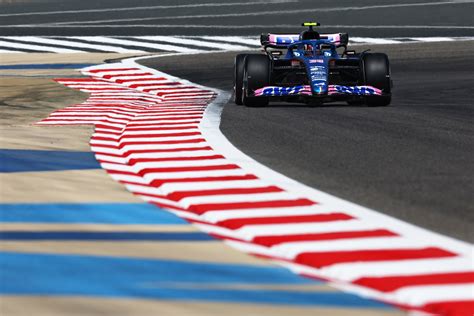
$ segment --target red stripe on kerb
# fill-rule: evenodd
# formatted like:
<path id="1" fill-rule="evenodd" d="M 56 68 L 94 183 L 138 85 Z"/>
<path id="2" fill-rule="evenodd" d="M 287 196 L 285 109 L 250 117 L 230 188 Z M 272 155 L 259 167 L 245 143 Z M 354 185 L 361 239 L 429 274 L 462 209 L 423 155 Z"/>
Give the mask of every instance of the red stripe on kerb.
<path id="1" fill-rule="evenodd" d="M 140 113 L 137 117 L 137 119 L 140 118 L 161 117 L 169 117 L 167 116 L 174 117 L 182 116 L 186 117 L 190 117 L 194 115 L 198 115 L 202 116 L 204 109 L 202 110 L 194 111 L 187 111 L 177 112 L 173 111 L 165 112 L 159 111 L 161 112 L 153 111 L 149 111 L 149 114 L 145 114 Z"/>
<path id="2" fill-rule="evenodd" d="M 190 125 L 191 126 L 168 127 L 144 127 L 140 128 L 136 127 L 137 128 L 127 128 L 127 131 L 159 131 L 174 130 L 178 129 L 180 130 L 195 129 L 198 127 L 194 125 Z"/>
<path id="3" fill-rule="evenodd" d="M 182 85 L 181 83 L 177 82 L 166 82 L 164 83 L 139 83 L 128 85 L 128 87 L 133 88 L 145 87 L 154 86 L 178 86 Z M 146 78 L 148 79 L 144 79 L 130 80 L 133 81 L 158 81 L 155 79 L 150 79 Z"/>
<path id="4" fill-rule="evenodd" d="M 434 315 L 453 316 L 474 316 L 474 300 L 457 300 L 455 301 L 443 301 L 424 305 L 422 308 L 423 310 L 434 314 Z"/>
<path id="5" fill-rule="evenodd" d="M 181 191 L 175 192 L 167 196 L 172 200 L 179 201 L 184 198 L 190 197 L 203 196 L 219 195 L 238 194 L 246 194 L 265 193 L 278 192 L 282 192 L 283 190 L 275 186 L 266 186 L 268 187 L 250 188 L 245 188 L 223 189 L 206 190 L 192 191 Z"/>
<path id="6" fill-rule="evenodd" d="M 129 77 L 134 77 L 152 75 L 151 73 L 144 72 L 142 73 L 124 74 L 119 74 L 103 75 L 103 78 L 109 79 L 113 79 L 115 77 L 120 77 L 124 76 Z"/>
<path id="7" fill-rule="evenodd" d="M 152 78 L 145 78 L 127 79 L 120 79 L 114 80 L 118 83 L 134 82 L 141 81 L 139 82 L 148 81 L 160 81 L 167 80 L 166 78 L 160 77 L 156 77 Z M 177 83 L 180 84 L 182 83 Z"/>
<path id="8" fill-rule="evenodd" d="M 209 211 L 221 211 L 235 209 L 243 209 L 260 208 L 281 207 L 302 206 L 306 206 L 315 205 L 316 203 L 310 200 L 306 199 L 297 199 L 295 200 L 276 200 L 253 202 L 225 203 L 206 204 L 194 205 L 189 208 L 189 210 L 199 215 Z"/>
<path id="9" fill-rule="evenodd" d="M 124 146 L 133 145 L 163 145 L 184 144 L 193 144 L 206 142 L 204 138 L 195 138 L 197 139 L 182 140 L 162 141 L 149 141 L 141 140 L 143 141 L 138 140 L 134 141 L 124 141 L 120 143 L 119 148 L 123 148 Z"/>
<path id="10" fill-rule="evenodd" d="M 361 278 L 353 282 L 354 283 L 362 286 L 369 287 L 384 292 L 390 292 L 406 286 L 427 285 L 457 284 L 464 283 L 474 283 L 474 272 L 458 272 L 454 273 L 440 273 L 417 275 L 382 277 L 371 277 Z"/>
<path id="11" fill-rule="evenodd" d="M 124 128 L 113 126 L 107 125 L 99 123 L 97 125 L 96 123 L 96 128 L 110 129 L 111 130 L 122 131 L 123 129 Z"/>
<path id="12" fill-rule="evenodd" d="M 130 150 L 126 152 L 121 156 L 126 157 L 127 157 L 132 154 L 149 153 L 156 153 L 173 152 L 192 151 L 211 150 L 213 149 L 209 146 L 205 146 L 201 147 L 182 148 L 162 149 L 150 149 L 134 150 Z"/>
<path id="13" fill-rule="evenodd" d="M 340 232 L 326 233 L 304 234 L 293 235 L 273 236 L 261 236 L 253 238 L 253 242 L 261 245 L 269 247 L 282 243 L 289 242 L 308 241 L 331 240 L 353 238 L 381 237 L 398 236 L 400 235 L 385 229 L 380 229 L 376 230 L 354 231 Z"/>
<path id="14" fill-rule="evenodd" d="M 144 117 L 138 117 L 134 119 L 134 122 L 138 122 L 155 121 L 170 121 L 168 120 L 176 121 L 180 120 L 197 119 L 201 119 L 202 117 L 202 115 L 188 115 L 188 117 L 175 116 L 163 118 L 158 117 L 154 118 Z"/>
<path id="15" fill-rule="evenodd" d="M 114 138 L 102 136 L 94 136 L 91 138 L 95 140 L 116 141 L 120 141 L 124 139 L 134 139 L 141 140 L 139 139 L 157 138 L 176 137 L 197 136 L 201 136 L 201 132 L 186 132 L 188 133 L 182 132 L 184 133 L 179 133 L 159 134 L 155 134 L 149 133 L 151 134 L 131 135 L 126 135 L 120 134 L 119 138 Z"/>
<path id="16" fill-rule="evenodd" d="M 240 167 L 234 164 L 225 164 L 227 165 L 205 166 L 180 167 L 158 168 L 150 168 L 144 169 L 139 172 L 140 175 L 144 175 L 150 173 L 159 173 L 178 172 L 201 171 L 225 170 L 229 170 L 240 169 Z"/>
<path id="17" fill-rule="evenodd" d="M 324 252 L 311 252 L 299 254 L 295 259 L 295 262 L 319 268 L 340 263 L 355 262 L 387 261 L 402 260 L 428 258 L 453 257 L 457 254 L 435 247 L 427 247 L 429 248 L 413 249 L 392 249 L 370 250 L 348 251 Z"/>
<path id="18" fill-rule="evenodd" d="M 168 126 L 179 125 L 200 124 L 199 123 L 201 122 L 198 120 L 194 121 L 178 122 L 154 123 L 133 123 L 133 122 L 128 124 L 127 127 L 129 126 L 133 127 L 134 126 L 146 127 L 147 126 L 153 126 L 157 124 L 160 124 Z M 129 130 L 131 130 L 130 128 Z M 133 130 L 135 130 L 134 128 Z"/>
<path id="19" fill-rule="evenodd" d="M 151 186 L 158 187 L 165 183 L 188 182 L 217 182 L 222 181 L 245 180 L 254 180 L 258 179 L 255 175 L 247 174 L 248 175 L 236 176 L 227 176 L 207 177 L 187 178 L 165 179 L 156 179 L 151 182 Z"/>
<path id="20" fill-rule="evenodd" d="M 156 158 L 133 158 L 128 161 L 129 166 L 130 165 L 134 165 L 138 163 L 150 162 L 154 162 L 175 161 L 190 161 L 209 160 L 220 159 L 224 159 L 225 157 L 221 155 L 207 155 L 209 156 L 205 156 L 183 157 L 178 157 Z"/>
<path id="21" fill-rule="evenodd" d="M 238 229 L 244 226 L 249 225 L 276 224 L 297 223 L 320 222 L 347 220 L 353 219 L 353 217 L 343 213 L 333 213 L 331 214 L 321 214 L 311 215 L 291 216 L 269 217 L 241 218 L 243 219 L 235 219 L 222 221 L 217 223 L 219 226 L 223 226 L 230 229 Z"/>

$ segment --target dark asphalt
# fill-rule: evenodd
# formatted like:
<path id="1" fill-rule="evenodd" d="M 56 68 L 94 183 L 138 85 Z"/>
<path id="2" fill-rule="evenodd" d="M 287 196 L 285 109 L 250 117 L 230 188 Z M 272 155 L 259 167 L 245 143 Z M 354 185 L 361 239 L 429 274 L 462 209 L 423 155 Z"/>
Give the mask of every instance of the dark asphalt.
<path id="1" fill-rule="evenodd" d="M 473 241 L 474 208 L 473 204 L 474 174 L 473 150 L 474 146 L 474 112 L 473 97 L 474 72 L 473 41 L 455 43 L 413 44 L 378 46 L 374 50 L 387 52 L 390 57 L 394 82 L 393 103 L 388 107 L 373 108 L 335 104 L 319 107 L 296 106 L 292 104 L 276 104 L 263 108 L 248 108 L 229 103 L 224 108 L 221 129 L 233 144 L 260 162 L 286 175 L 326 192 L 444 234 L 468 241 Z M 189 57 L 169 57 L 149 60 L 142 63 L 169 73 L 205 85 L 231 91 L 233 59 L 236 53 L 215 53 Z"/>
<path id="2" fill-rule="evenodd" d="M 254 35 L 271 30 L 278 32 L 297 32 L 302 21 L 317 20 L 322 23 L 322 32 L 337 32 L 343 30 L 350 32 L 353 36 L 376 37 L 452 36 L 474 36 L 474 25 L 472 17 L 474 10 L 474 1 L 470 0 L 363 0 L 355 1 L 333 0 L 249 0 L 242 1 L 232 0 L 221 1 L 209 0 L 196 2 L 191 0 L 163 0 L 159 1 L 147 0 L 103 0 L 99 1 L 91 0 L 8 0 L 0 2 L 0 36 L 15 35 L 77 35 L 81 36 L 104 35 Z"/>

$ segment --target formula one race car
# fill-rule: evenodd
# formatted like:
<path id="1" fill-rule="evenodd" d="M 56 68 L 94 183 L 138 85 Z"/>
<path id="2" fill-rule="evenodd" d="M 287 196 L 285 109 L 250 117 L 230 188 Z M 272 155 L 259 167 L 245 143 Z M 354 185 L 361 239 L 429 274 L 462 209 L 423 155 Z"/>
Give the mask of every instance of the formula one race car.
<path id="1" fill-rule="evenodd" d="M 392 85 L 389 62 L 387 55 L 382 53 L 370 53 L 366 51 L 359 53 L 347 49 L 349 37 L 347 33 L 327 34 L 320 34 L 313 29 L 313 25 L 318 27 L 320 23 L 309 22 L 301 24 L 310 28 L 299 34 L 261 34 L 261 43 L 265 54 L 240 54 L 236 56 L 234 68 L 234 102 L 239 105 L 243 104 L 247 106 L 266 106 L 270 100 L 293 102 L 302 102 L 310 104 L 319 104 L 335 101 L 345 101 L 351 104 L 365 104 L 369 106 L 385 106 L 390 104 Z"/>

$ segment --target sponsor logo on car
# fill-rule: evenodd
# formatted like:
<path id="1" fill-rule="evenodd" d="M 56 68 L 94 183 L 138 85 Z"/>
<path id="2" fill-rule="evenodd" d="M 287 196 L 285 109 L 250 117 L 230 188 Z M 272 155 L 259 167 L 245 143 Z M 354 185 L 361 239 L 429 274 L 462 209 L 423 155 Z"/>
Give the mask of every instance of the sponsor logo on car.
<path id="1" fill-rule="evenodd" d="M 262 95 L 265 96 L 282 96 L 298 94 L 300 91 L 304 89 L 304 86 L 300 85 L 302 86 L 284 87 L 268 87 L 263 89 Z"/>
<path id="2" fill-rule="evenodd" d="M 347 94 L 356 95 L 381 95 L 381 91 L 379 89 L 369 86 L 352 86 L 332 85 L 334 86 L 330 86 L 330 91 L 333 93 Z"/>
<path id="3" fill-rule="evenodd" d="M 324 72 L 316 72 L 311 74 L 311 81 L 320 80 L 326 81 L 327 80 L 326 77 L 326 73 Z"/>
<path id="4" fill-rule="evenodd" d="M 311 72 L 320 71 L 324 71 L 327 69 L 323 66 L 312 66 L 314 65 L 310 66 L 310 70 Z"/>
<path id="5" fill-rule="evenodd" d="M 307 62 L 312 63 L 322 63 L 325 61 L 322 59 L 309 59 L 309 61 Z"/>
<path id="6" fill-rule="evenodd" d="M 278 36 L 280 37 L 276 37 L 276 43 L 279 44 L 283 44 L 292 43 L 296 41 L 298 39 L 294 37 L 284 36 Z"/>

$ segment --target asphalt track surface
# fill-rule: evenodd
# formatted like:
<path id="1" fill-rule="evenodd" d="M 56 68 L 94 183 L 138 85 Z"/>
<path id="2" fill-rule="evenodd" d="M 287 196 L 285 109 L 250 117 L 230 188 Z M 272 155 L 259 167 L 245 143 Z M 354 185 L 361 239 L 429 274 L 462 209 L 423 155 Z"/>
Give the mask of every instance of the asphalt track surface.
<path id="1" fill-rule="evenodd" d="M 228 0 L 224 1 L 208 0 L 199 3 L 191 0 L 176 1 L 172 0 L 157 1 L 147 0 L 105 0 L 101 1 L 49 0 L 45 1 L 25 0 L 0 0 L 0 36 L 19 35 L 71 35 L 81 36 L 104 35 L 130 36 L 149 35 L 257 35 L 270 29 L 276 32 L 295 32 L 302 21 L 317 20 L 323 24 L 322 32 L 338 32 L 342 29 L 349 32 L 354 36 L 382 37 L 447 36 L 474 36 L 472 17 L 474 6 L 473 0 L 363 0 L 355 1 L 333 0 L 248 0 L 244 1 Z"/>
<path id="2" fill-rule="evenodd" d="M 417 44 L 376 46 L 375 51 L 386 51 L 390 55 L 394 87 L 392 106 L 374 108 L 351 106 L 341 103 L 315 107 L 301 105 L 278 103 L 262 108 L 249 108 L 229 102 L 225 105 L 220 128 L 231 142 L 244 152 L 260 162 L 284 174 L 323 191 L 443 234 L 467 241 L 473 242 L 472 225 L 474 221 L 472 199 L 474 167 L 472 157 L 474 142 L 472 87 L 474 76 L 473 42 L 461 42 L 454 44 Z M 168 73 L 208 86 L 231 91 L 233 60 L 236 52 L 184 57 L 180 56 L 150 59 L 141 63 Z M 439 52 L 445 52 L 449 58 L 438 59 Z"/>

